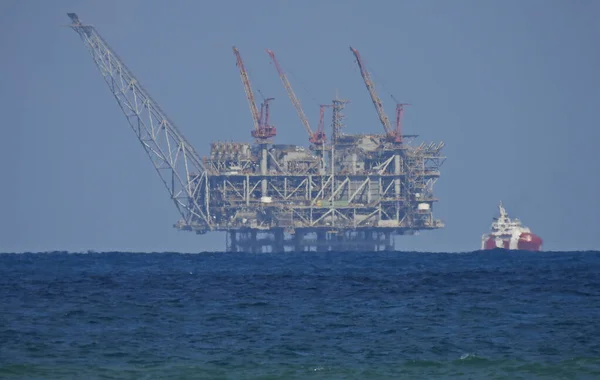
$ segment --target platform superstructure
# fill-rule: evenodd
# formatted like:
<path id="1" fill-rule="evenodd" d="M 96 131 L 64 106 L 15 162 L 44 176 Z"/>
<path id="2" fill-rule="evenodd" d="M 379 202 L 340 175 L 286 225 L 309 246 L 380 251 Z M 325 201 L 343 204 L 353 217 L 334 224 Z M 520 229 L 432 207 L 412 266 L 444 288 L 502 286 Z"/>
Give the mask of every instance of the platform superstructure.
<path id="1" fill-rule="evenodd" d="M 445 159 L 441 153 L 444 143 L 410 143 L 417 135 L 402 135 L 402 116 L 405 104 L 397 104 L 395 126 L 387 117 L 358 50 L 351 48 L 370 96 L 384 129 L 384 134 L 344 134 L 344 108 L 349 102 L 338 98 L 320 106 L 317 130 L 310 126 L 301 104 L 274 53 L 267 51 L 308 135 L 307 146 L 277 144 L 276 137 L 286 129 L 273 127 L 270 118 L 271 98 L 266 98 L 259 106 L 255 101 L 251 83 L 239 50 L 233 47 L 234 56 L 251 113 L 251 141 L 217 141 L 210 144 L 210 153 L 202 158 L 93 27 L 82 23 L 76 15 L 71 13 L 72 27 L 81 37 L 130 124 L 164 183 L 181 216 L 175 227 L 181 230 L 203 234 L 214 231 L 227 232 L 227 250 L 256 252 L 295 250 L 376 251 L 394 249 L 394 236 L 415 234 L 420 231 L 444 228 L 444 223 L 432 215 L 436 198 L 432 189 L 440 175 L 440 168 Z M 331 134 L 328 139 L 325 129 L 325 115 L 331 111 Z"/>

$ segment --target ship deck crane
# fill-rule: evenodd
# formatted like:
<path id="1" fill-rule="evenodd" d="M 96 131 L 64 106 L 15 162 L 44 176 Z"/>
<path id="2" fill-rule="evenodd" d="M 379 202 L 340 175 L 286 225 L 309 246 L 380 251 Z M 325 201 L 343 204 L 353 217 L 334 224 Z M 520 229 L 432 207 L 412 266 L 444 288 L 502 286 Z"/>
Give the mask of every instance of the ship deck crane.
<path id="1" fill-rule="evenodd" d="M 276 128 L 267 123 L 263 123 L 259 115 L 254 96 L 250 82 L 249 77 L 240 54 L 238 49 L 234 46 L 233 51 L 237 61 L 237 65 L 239 69 L 241 78 L 244 88 L 254 124 L 254 130 L 250 133 L 257 141 L 260 144 L 265 144 L 268 140 L 276 135 Z M 268 107 L 269 106 L 264 104 L 260 107 L 264 106 Z M 272 98 L 268 99 L 272 101 Z"/>
<path id="2" fill-rule="evenodd" d="M 400 125 L 397 121 L 396 129 L 392 129 L 391 123 L 384 110 L 382 102 L 376 92 L 374 84 L 370 77 L 370 75 L 365 66 L 360 54 L 357 49 L 350 47 L 350 49 L 353 53 L 355 57 L 365 84 L 378 114 L 381 123 L 389 140 L 398 144 L 402 143 L 402 137 L 400 129 Z M 401 118 L 402 107 L 397 109 L 397 119 Z"/>
<path id="3" fill-rule="evenodd" d="M 125 64 L 100 35 L 93 26 L 82 24 L 76 13 L 66 13 L 72 22 L 69 26 L 80 36 L 113 95 L 116 99 L 127 120 L 153 164 L 183 219 L 179 223 L 184 226 L 192 226 L 199 234 L 215 228 L 209 210 L 208 175 L 197 152 L 157 103 L 144 88 Z"/>
<path id="4" fill-rule="evenodd" d="M 275 66 L 280 78 L 293 105 L 297 112 L 299 117 L 309 136 L 309 141 L 316 146 L 322 148 L 326 141 L 326 135 L 323 124 L 319 122 L 319 126 L 316 132 L 313 132 L 299 100 L 295 94 L 289 81 L 285 73 L 277 60 L 273 51 L 266 49 L 267 52 L 271 58 Z"/>

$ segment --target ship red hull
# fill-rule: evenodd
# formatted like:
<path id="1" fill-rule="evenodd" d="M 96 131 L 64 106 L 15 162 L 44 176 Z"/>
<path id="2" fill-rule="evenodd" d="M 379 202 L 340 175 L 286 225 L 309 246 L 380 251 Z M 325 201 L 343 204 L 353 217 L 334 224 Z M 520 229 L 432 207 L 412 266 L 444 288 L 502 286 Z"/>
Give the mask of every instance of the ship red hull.
<path id="1" fill-rule="evenodd" d="M 498 247 L 496 241 L 497 240 L 493 237 L 489 237 L 485 242 L 484 247 L 485 250 L 490 250 L 500 248 L 509 249 L 510 240 L 508 239 L 502 239 L 502 243 L 500 243 L 504 246 Z"/>
<path id="2" fill-rule="evenodd" d="M 522 233 L 519 237 L 516 249 L 520 250 L 529 251 L 541 251 L 543 242 L 540 237 L 532 233 Z M 501 245 L 503 246 L 498 247 L 496 241 L 494 237 L 490 237 L 484 241 L 484 250 L 490 250 L 500 248 L 506 249 L 510 249 L 510 238 L 501 239 Z"/>
<path id="3" fill-rule="evenodd" d="M 519 250 L 536 251 L 540 251 L 543 243 L 542 239 L 538 236 L 532 233 L 522 233 L 519 238 L 518 244 Z"/>

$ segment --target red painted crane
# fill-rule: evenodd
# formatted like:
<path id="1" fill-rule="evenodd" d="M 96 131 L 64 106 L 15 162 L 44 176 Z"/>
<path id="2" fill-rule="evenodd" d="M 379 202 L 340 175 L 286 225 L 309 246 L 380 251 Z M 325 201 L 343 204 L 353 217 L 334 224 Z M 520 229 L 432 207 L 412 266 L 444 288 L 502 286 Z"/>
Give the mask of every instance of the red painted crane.
<path id="1" fill-rule="evenodd" d="M 276 135 L 276 128 L 268 124 L 268 116 L 265 118 L 266 123 L 262 121 L 257 108 L 249 78 L 242 59 L 238 49 L 234 45 L 233 50 L 237 60 L 237 65 L 240 71 L 241 78 L 249 105 L 254 123 L 254 130 L 252 130 L 251 135 L 260 143 L 266 143 L 266 141 Z M 267 115 L 268 115 L 268 100 L 266 105 Z"/>
<path id="2" fill-rule="evenodd" d="M 411 104 L 406 103 L 402 103 L 398 102 L 394 96 L 392 94 L 392 98 L 396 103 L 396 125 L 395 129 L 394 134 L 400 140 L 397 142 L 402 142 L 402 119 L 404 108 L 404 106 L 409 105 Z"/>
<path id="3" fill-rule="evenodd" d="M 296 109 L 297 113 L 309 136 L 309 142 L 318 146 L 322 146 L 326 141 L 326 135 L 323 128 L 319 124 L 319 128 L 315 134 L 312 130 L 299 100 L 296 96 L 286 75 L 276 58 L 273 51 L 267 49 L 266 51 L 270 56 L 276 68 L 280 78 L 295 109 Z M 323 108 L 321 112 L 324 112 Z"/>
<path id="4" fill-rule="evenodd" d="M 401 142 L 402 135 L 401 132 L 402 128 L 401 127 L 401 123 L 403 111 L 403 106 L 406 104 L 398 103 L 396 107 L 396 127 L 394 133 L 395 137 L 401 141 L 397 142 Z"/>
<path id="5" fill-rule="evenodd" d="M 334 105 L 320 105 L 320 109 L 319 122 L 317 131 L 315 135 L 318 136 L 322 136 L 324 142 L 326 140 L 326 136 L 325 132 L 324 121 L 325 108 L 331 107 Z"/>
<path id="6" fill-rule="evenodd" d="M 274 100 L 274 98 L 266 98 L 268 99 L 264 99 L 263 103 L 261 103 L 261 107 L 259 125 L 260 128 L 266 128 L 270 127 L 270 112 L 269 105 L 270 101 Z"/>
<path id="7" fill-rule="evenodd" d="M 366 68 L 358 50 L 351 47 L 349 48 L 353 53 L 357 61 L 362 77 L 376 109 L 381 123 L 389 140 L 395 143 L 402 143 L 402 136 L 400 133 L 400 125 L 399 121 L 402 113 L 402 107 L 397 108 L 397 126 L 393 130 L 390 121 L 383 108 L 382 102 L 376 92 L 374 84 L 370 77 L 370 75 Z"/>

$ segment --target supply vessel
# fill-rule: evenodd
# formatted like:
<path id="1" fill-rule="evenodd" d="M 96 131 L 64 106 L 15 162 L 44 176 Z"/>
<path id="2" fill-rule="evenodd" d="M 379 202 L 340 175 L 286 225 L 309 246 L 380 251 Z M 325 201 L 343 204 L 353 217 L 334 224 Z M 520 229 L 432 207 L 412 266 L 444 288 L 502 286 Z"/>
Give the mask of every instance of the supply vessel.
<path id="1" fill-rule="evenodd" d="M 524 226 L 518 218 L 511 219 L 500 201 L 499 208 L 500 216 L 494 220 L 491 226 L 491 231 L 482 236 L 482 250 L 489 250 L 499 248 L 513 250 L 542 251 L 542 239 L 531 231 L 528 227 Z"/>

